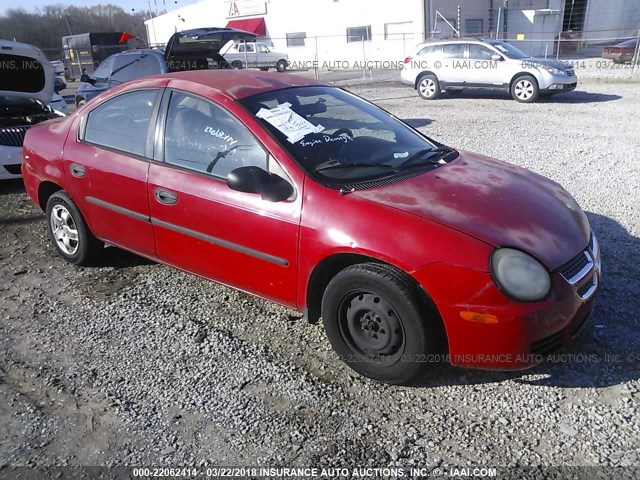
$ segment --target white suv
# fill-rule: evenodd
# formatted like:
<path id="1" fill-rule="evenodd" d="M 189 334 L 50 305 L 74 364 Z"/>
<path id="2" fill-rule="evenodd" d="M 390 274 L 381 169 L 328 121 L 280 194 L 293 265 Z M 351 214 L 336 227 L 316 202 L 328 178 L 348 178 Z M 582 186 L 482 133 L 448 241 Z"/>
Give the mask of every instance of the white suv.
<path id="1" fill-rule="evenodd" d="M 564 62 L 530 57 L 509 43 L 490 39 L 456 39 L 431 41 L 419 44 L 412 55 L 406 58 L 401 75 L 401 82 L 415 87 L 422 98 L 430 100 L 438 97 L 442 90 L 454 94 L 466 89 L 476 88 L 509 91 L 515 100 L 526 103 L 533 102 L 541 95 L 550 95 L 575 89 L 577 85 L 577 77 L 573 68 Z"/>
<path id="2" fill-rule="evenodd" d="M 34 46 L 16 42 L 0 40 L 0 180 L 21 177 L 22 145 L 27 128 L 43 121 L 64 116 L 64 114 L 56 111 L 48 104 L 54 100 L 54 86 L 55 80 L 52 66 L 43 53 Z"/>

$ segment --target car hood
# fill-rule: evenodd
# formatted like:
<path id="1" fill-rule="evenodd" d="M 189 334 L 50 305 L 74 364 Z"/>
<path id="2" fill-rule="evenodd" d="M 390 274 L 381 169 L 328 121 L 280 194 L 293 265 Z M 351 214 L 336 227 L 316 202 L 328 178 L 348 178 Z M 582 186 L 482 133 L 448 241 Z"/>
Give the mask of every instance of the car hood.
<path id="1" fill-rule="evenodd" d="M 455 160 L 433 171 L 385 187 L 353 192 L 356 196 L 410 213 L 450 227 L 494 246 L 511 247 L 525 251 L 535 256 L 550 270 L 555 269 L 568 261 L 587 245 L 590 231 L 587 217 L 572 197 L 558 184 L 537 174 L 510 164 L 467 152 L 460 152 L 460 156 Z"/>
<path id="2" fill-rule="evenodd" d="M 4 40 L 0 40 L 0 64 L 3 70 L 10 70 L 8 75 L 0 74 L 0 95 L 5 94 L 23 97 L 34 98 L 46 104 L 51 101 L 54 91 L 54 77 L 53 68 L 42 51 L 32 45 Z"/>

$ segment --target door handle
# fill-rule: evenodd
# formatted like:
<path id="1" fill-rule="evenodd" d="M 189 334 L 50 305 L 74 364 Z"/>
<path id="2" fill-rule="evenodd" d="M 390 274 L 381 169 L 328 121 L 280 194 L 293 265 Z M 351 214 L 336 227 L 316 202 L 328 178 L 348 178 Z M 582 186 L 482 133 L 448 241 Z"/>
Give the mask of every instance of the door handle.
<path id="1" fill-rule="evenodd" d="M 167 205 L 171 205 L 176 204 L 178 200 L 178 196 L 174 193 L 166 190 L 160 189 L 156 189 L 154 193 L 156 200 L 160 203 Z"/>
<path id="2" fill-rule="evenodd" d="M 71 164 L 70 171 L 71 169 L 71 174 L 75 177 L 80 178 L 84 176 L 86 172 L 84 167 L 80 165 L 76 164 Z"/>

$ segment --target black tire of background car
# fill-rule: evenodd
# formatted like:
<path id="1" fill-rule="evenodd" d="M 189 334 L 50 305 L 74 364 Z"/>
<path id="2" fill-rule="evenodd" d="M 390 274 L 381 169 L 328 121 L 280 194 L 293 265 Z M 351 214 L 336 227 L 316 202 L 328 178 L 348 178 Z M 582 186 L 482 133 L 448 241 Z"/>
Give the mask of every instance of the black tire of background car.
<path id="1" fill-rule="evenodd" d="M 70 263 L 81 266 L 87 265 L 91 265 L 99 256 L 104 247 L 104 243 L 97 239 L 88 228 L 84 219 L 76 205 L 66 192 L 62 191 L 58 191 L 48 199 L 46 209 L 46 218 L 48 234 L 52 242 L 58 253 Z M 60 205 L 67 209 L 71 216 L 78 232 L 78 248 L 75 254 L 70 255 L 61 250 L 58 246 L 54 236 L 51 224 L 51 218 L 52 210 L 56 205 Z"/>
<path id="2" fill-rule="evenodd" d="M 276 70 L 281 73 L 286 71 L 287 67 L 287 61 L 283 59 L 280 59 L 276 64 Z"/>
<path id="3" fill-rule="evenodd" d="M 260 67 L 259 69 L 262 71 L 268 71 L 269 69 L 269 67 Z"/>
<path id="4" fill-rule="evenodd" d="M 516 78 L 512 83 L 510 92 L 513 98 L 517 101 L 521 103 L 530 103 L 535 102 L 538 98 L 540 93 L 537 81 L 533 76 L 527 75 L 523 75 Z M 520 82 L 525 80 L 530 82 L 533 87 L 533 91 L 532 96 L 525 100 L 518 98 L 516 94 L 516 85 Z"/>
<path id="5" fill-rule="evenodd" d="M 348 267 L 340 272 L 329 282 L 322 299 L 322 319 L 327 336 L 334 350 L 349 367 L 363 375 L 382 382 L 400 385 L 412 384 L 426 373 L 432 365 L 426 363 L 430 354 L 440 353 L 446 344 L 446 336 L 439 316 L 433 307 L 428 306 L 422 300 L 417 286 L 407 275 L 391 266 L 374 263 L 364 263 Z M 393 317 L 397 316 L 403 335 L 403 344 L 398 351 L 387 355 L 388 361 L 379 362 L 356 347 L 348 332 L 346 309 L 361 294 L 373 294 L 379 303 L 383 302 L 393 308 Z"/>
<path id="6" fill-rule="evenodd" d="M 243 63 L 241 61 L 235 60 L 237 61 L 233 61 L 231 65 L 232 69 L 237 69 L 235 70 L 243 69 L 244 67 Z"/>
<path id="7" fill-rule="evenodd" d="M 419 77 L 417 84 L 418 93 L 420 97 L 426 100 L 432 100 L 436 99 L 440 96 L 441 90 L 438 78 L 432 74 L 424 74 Z M 421 83 L 428 80 L 434 81 L 435 87 L 435 91 L 430 95 L 426 95 L 422 93 L 421 88 Z"/>

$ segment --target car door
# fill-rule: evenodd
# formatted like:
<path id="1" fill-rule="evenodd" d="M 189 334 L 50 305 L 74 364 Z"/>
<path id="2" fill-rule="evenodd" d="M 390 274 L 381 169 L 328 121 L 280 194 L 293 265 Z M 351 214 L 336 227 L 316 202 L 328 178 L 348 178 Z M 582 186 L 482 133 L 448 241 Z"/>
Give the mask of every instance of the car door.
<path id="1" fill-rule="evenodd" d="M 276 54 L 270 51 L 270 50 L 266 45 L 259 43 L 256 44 L 257 56 L 258 62 L 260 67 L 274 67 L 278 59 Z"/>
<path id="2" fill-rule="evenodd" d="M 226 184 L 226 175 L 235 168 L 252 165 L 278 173 L 292 183 L 264 146 L 236 116 L 248 113 L 235 104 L 230 112 L 218 102 L 231 103 L 225 98 L 218 98 L 219 102 L 178 90 L 170 91 L 160 137 L 161 161 L 151 165 L 148 183 L 151 215 L 158 255 L 162 261 L 205 277 L 289 305 L 295 304 L 297 242 L 301 209 L 301 196 L 278 202 L 265 201 L 258 195 L 233 191 Z M 262 128 L 250 118 L 254 128 Z"/>
<path id="3" fill-rule="evenodd" d="M 502 60 L 495 60 L 493 56 L 498 56 L 502 58 L 497 52 L 490 48 L 479 44 L 470 43 L 468 47 L 468 60 L 469 68 L 467 69 L 466 86 L 470 87 L 493 88 L 501 88 L 508 84 L 511 78 L 509 74 L 506 70 L 508 65 Z"/>
<path id="4" fill-rule="evenodd" d="M 463 86 L 466 79 L 466 68 L 465 59 L 466 43 L 447 43 L 442 45 L 441 61 L 434 63 L 434 71 L 443 87 L 452 86 Z"/>
<path id="5" fill-rule="evenodd" d="M 149 219 L 149 209 L 147 195 L 147 179 L 151 146 L 148 135 L 159 93 L 159 88 L 143 88 L 110 98 L 94 108 L 79 121 L 79 130 L 76 138 L 69 138 L 65 145 L 63 163 L 72 196 L 81 207 L 95 235 L 103 240 L 147 256 L 155 257 L 155 248 L 153 232 Z"/>

